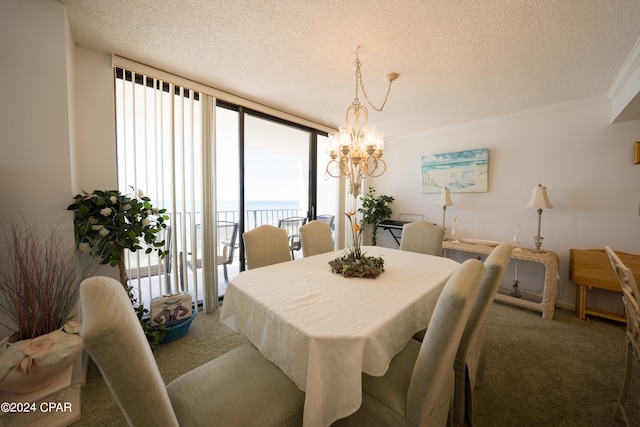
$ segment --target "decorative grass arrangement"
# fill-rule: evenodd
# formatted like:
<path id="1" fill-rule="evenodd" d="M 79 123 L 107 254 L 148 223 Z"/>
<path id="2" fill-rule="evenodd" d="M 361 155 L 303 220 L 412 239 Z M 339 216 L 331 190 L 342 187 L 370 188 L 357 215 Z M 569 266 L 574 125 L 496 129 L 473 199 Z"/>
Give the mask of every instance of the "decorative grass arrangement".
<path id="1" fill-rule="evenodd" d="M 73 246 L 66 247 L 54 230 L 49 234 L 42 233 L 35 227 L 22 222 L 11 225 L 10 230 L 2 229 L 3 243 L 5 247 L 5 258 L 0 261 L 0 308 L 4 315 L 0 319 L 0 324 L 15 332 L 10 338 L 10 342 L 34 338 L 61 329 L 70 318 L 79 296 L 79 286 L 82 281 L 96 272 L 100 265 L 99 261 L 89 253 L 82 253 L 73 249 Z"/>

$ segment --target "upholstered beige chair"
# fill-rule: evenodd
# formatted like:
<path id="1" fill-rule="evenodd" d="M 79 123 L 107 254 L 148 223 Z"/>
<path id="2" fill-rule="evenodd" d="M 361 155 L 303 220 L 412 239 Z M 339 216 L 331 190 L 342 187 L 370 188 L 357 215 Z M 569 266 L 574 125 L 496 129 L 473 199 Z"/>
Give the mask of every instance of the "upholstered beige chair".
<path id="1" fill-rule="evenodd" d="M 453 366 L 459 343 L 477 293 L 484 268 L 480 261 L 473 259 L 464 262 L 453 274 L 445 286 L 438 300 L 423 343 L 410 339 L 406 346 L 392 360 L 388 370 L 383 377 L 363 376 L 363 400 L 360 409 L 350 416 L 338 421 L 335 425 L 360 426 L 429 426 L 440 427 L 451 424 L 453 395 L 454 391 L 454 371 Z"/>
<path id="2" fill-rule="evenodd" d="M 304 400 L 304 393 L 276 366 L 261 355 L 257 349 L 250 344 L 244 344 L 217 358 L 181 376 L 165 387 L 157 365 L 130 301 L 122 285 L 116 280 L 105 277 L 92 277 L 81 283 L 80 296 L 83 319 L 82 337 L 85 348 L 98 367 L 130 426 L 288 426 L 301 425 Z"/>
<path id="3" fill-rule="evenodd" d="M 478 294 L 475 300 L 459 346 L 454 365 L 456 379 L 455 380 L 454 409 L 453 416 L 454 425 L 473 425 L 472 411 L 473 407 L 473 394 L 475 386 L 480 382 L 484 374 L 485 354 L 485 328 L 487 317 L 505 272 L 509 264 L 513 247 L 505 243 L 498 245 L 489 255 L 484 262 L 485 270 L 479 288 Z"/>
<path id="4" fill-rule="evenodd" d="M 266 224 L 265 224 L 244 233 L 243 234 L 244 247 L 247 263 L 247 269 L 253 269 L 269 265 L 292 260 L 291 259 L 289 243 L 287 232 L 285 229 Z"/>
<path id="5" fill-rule="evenodd" d="M 301 239 L 303 256 L 306 257 L 322 253 L 334 251 L 334 245 L 330 225 L 316 220 L 314 220 L 306 224 L 300 228 L 300 235 Z"/>
<path id="6" fill-rule="evenodd" d="M 632 374 L 632 367 L 634 363 L 640 363 L 640 293 L 632 271 L 627 267 L 616 253 L 607 245 L 605 249 L 623 293 L 622 297 L 627 318 L 626 335 L 626 357 L 625 372 L 622 390 L 612 417 L 622 416 L 627 426 L 631 426 L 630 425 L 624 406 L 628 395 L 630 381 Z"/>
<path id="7" fill-rule="evenodd" d="M 419 221 L 405 224 L 404 223 L 400 245 L 400 250 L 415 252 L 433 255 L 441 257 L 442 245 L 444 238 L 444 230 L 441 226 L 435 225 L 426 221 Z"/>

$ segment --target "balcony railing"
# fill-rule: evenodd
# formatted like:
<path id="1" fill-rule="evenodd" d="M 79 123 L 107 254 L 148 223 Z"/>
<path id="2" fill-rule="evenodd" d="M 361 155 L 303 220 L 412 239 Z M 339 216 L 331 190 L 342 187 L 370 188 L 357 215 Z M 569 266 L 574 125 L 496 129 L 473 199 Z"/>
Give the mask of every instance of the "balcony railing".
<path id="1" fill-rule="evenodd" d="M 184 267 L 183 259 L 177 259 L 178 271 L 176 275 L 170 263 L 171 258 L 161 261 L 155 256 L 146 255 L 142 252 L 128 253 L 127 260 L 127 274 L 131 284 L 137 291 L 140 301 L 149 307 L 151 299 L 166 294 L 167 288 L 177 291 L 191 292 L 199 300 L 204 293 L 204 282 L 201 275 L 200 269 L 193 270 Z M 196 231 L 201 221 L 201 214 L 197 212 L 192 215 L 191 213 L 170 215 L 169 227 L 176 226 L 176 238 L 169 249 L 171 252 L 170 257 L 180 257 L 191 252 L 193 238 L 199 239 Z M 301 209 L 259 209 L 246 211 L 244 231 L 250 230 L 264 224 L 278 226 L 279 220 L 289 217 L 302 215 Z M 239 222 L 239 211 L 217 211 L 217 221 Z M 235 251 L 233 263 L 228 266 L 229 281 L 239 273 L 239 252 Z M 220 296 L 224 295 L 226 285 L 222 271 L 222 266 L 218 266 L 219 272 L 219 281 L 218 288 Z M 242 236 L 238 234 L 236 241 L 237 245 Z M 182 218 L 187 219 L 183 225 Z M 174 280 L 177 275 L 179 280 Z"/>

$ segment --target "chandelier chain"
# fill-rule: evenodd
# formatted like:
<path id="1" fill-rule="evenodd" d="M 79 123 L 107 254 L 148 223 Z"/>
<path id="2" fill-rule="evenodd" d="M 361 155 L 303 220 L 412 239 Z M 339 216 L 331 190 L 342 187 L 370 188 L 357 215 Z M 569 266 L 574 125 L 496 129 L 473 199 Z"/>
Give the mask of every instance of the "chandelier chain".
<path id="1" fill-rule="evenodd" d="M 359 58 L 359 47 L 356 48 L 356 58 L 355 62 L 356 68 L 355 74 L 356 78 L 356 83 L 354 105 L 361 105 L 358 96 L 358 87 L 360 87 L 367 102 L 373 109 L 377 111 L 382 112 L 387 102 L 393 80 L 389 79 L 387 90 L 383 103 L 380 107 L 376 107 L 369 98 L 365 88 L 364 83 L 362 78 L 361 67 L 361 62 Z"/>

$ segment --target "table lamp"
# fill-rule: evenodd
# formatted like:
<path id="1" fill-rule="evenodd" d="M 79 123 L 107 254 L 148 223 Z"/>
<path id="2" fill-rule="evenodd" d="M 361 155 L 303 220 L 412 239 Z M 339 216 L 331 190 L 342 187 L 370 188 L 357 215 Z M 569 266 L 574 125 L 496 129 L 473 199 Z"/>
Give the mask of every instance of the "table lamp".
<path id="1" fill-rule="evenodd" d="M 545 252 L 539 248 L 541 248 L 543 238 L 540 234 L 541 224 L 541 216 L 544 209 L 549 209 L 553 208 L 547 194 L 547 187 L 540 184 L 534 188 L 531 197 L 526 207 L 529 208 L 537 208 L 538 212 L 538 235 L 534 237 L 536 249 L 532 252 Z"/>
<path id="2" fill-rule="evenodd" d="M 442 206 L 443 208 L 443 222 L 442 227 L 446 230 L 445 224 L 445 220 L 446 210 L 447 206 L 453 206 L 453 204 L 450 197 L 450 191 L 447 187 L 443 187 L 441 191 L 440 199 L 437 203 L 438 206 Z"/>

